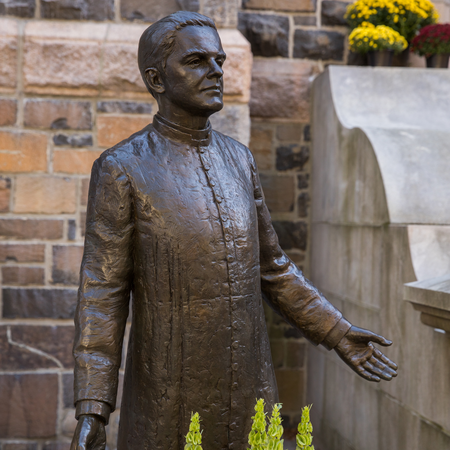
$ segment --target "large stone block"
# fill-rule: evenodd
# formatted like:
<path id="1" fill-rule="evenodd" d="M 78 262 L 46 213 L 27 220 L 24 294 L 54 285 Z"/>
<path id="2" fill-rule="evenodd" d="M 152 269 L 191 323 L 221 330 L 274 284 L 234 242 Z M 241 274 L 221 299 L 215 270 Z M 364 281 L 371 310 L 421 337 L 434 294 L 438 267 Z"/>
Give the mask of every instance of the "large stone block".
<path id="1" fill-rule="evenodd" d="M 17 101 L 12 99 L 0 99 L 0 126 L 7 126 L 16 124 L 17 110 Z"/>
<path id="2" fill-rule="evenodd" d="M 247 105 L 229 105 L 225 104 L 224 108 L 219 112 L 210 117 L 211 124 L 214 129 L 237 140 L 245 145 L 249 145 L 250 125 L 249 109 Z"/>
<path id="3" fill-rule="evenodd" d="M 33 21 L 26 23 L 25 31 L 23 76 L 25 92 L 30 92 L 57 95 L 91 96 L 99 93 L 99 85 L 101 65 L 102 43 L 106 36 L 107 26 L 103 24 L 64 22 Z"/>
<path id="4" fill-rule="evenodd" d="M 35 13 L 36 4 L 36 0 L 0 0 L 0 15 L 9 15 L 16 16 L 24 18 L 33 18 Z"/>
<path id="5" fill-rule="evenodd" d="M 97 111 L 102 113 L 123 114 L 152 114 L 153 110 L 153 103 L 142 103 L 127 101 L 101 101 L 97 103 Z M 149 98 L 149 102 L 151 101 Z"/>
<path id="6" fill-rule="evenodd" d="M 281 59 L 275 60 L 255 59 L 252 74 L 252 80 L 250 106 L 251 116 L 260 117 L 272 117 L 289 118 L 308 123 L 310 116 L 310 91 L 312 80 L 318 72 L 318 68 L 314 63 L 307 61 Z"/>
<path id="7" fill-rule="evenodd" d="M 37 176 L 33 177 L 25 176 L 18 176 L 16 180 L 16 187 L 14 201 L 14 212 L 19 213 L 38 213 L 49 214 L 72 213 L 76 212 L 76 195 L 77 181 L 73 179 L 51 176 Z"/>
<path id="8" fill-rule="evenodd" d="M 305 379 L 303 370 L 293 369 L 280 369 L 275 371 L 279 394 L 280 401 L 283 405 L 283 413 L 300 411 L 304 405 Z"/>
<path id="9" fill-rule="evenodd" d="M 81 181 L 81 187 L 80 204 L 84 206 L 87 205 L 88 193 L 89 189 L 90 179 L 88 178 L 83 178 Z"/>
<path id="10" fill-rule="evenodd" d="M 252 66 L 252 56 L 250 44 L 238 30 L 228 29 L 220 29 L 219 34 L 224 50 L 227 54 L 227 58 L 223 67 L 224 73 L 224 89 L 225 101 L 232 100 L 247 104 L 250 98 L 250 93 Z"/>
<path id="11" fill-rule="evenodd" d="M 58 396 L 58 374 L 4 374 L 0 375 L 0 416 L 0 438 L 50 438 L 56 435 Z"/>
<path id="12" fill-rule="evenodd" d="M 87 130 L 92 129 L 92 115 L 90 102 L 82 101 L 56 100 L 38 99 L 26 99 L 24 105 L 24 125 L 31 128 L 52 129 L 64 129 Z"/>
<path id="13" fill-rule="evenodd" d="M 23 442 L 19 443 L 15 442 L 7 442 L 2 444 L 2 450 L 38 450 L 38 443 L 36 442 Z"/>
<path id="14" fill-rule="evenodd" d="M 17 286 L 38 285 L 43 285 L 45 282 L 45 277 L 44 268 L 38 267 L 27 267 L 21 266 L 17 267 L 13 266 L 6 266 L 1 269 L 2 277 L 2 281 L 3 285 Z"/>
<path id="15" fill-rule="evenodd" d="M 33 172 L 46 171 L 47 167 L 47 135 L 39 133 L 31 133 L 11 131 L 0 131 L 0 171 L 17 173 L 22 172 Z"/>
<path id="16" fill-rule="evenodd" d="M 26 262 L 44 262 L 45 254 L 45 245 L 41 244 L 0 244 L 0 262 L 17 262 L 21 263 Z"/>
<path id="17" fill-rule="evenodd" d="M 283 11 L 294 12 L 302 12 L 315 11 L 316 7 L 316 0 L 243 0 L 243 7 L 247 9 L 263 9 Z"/>
<path id="18" fill-rule="evenodd" d="M 103 89 L 102 94 L 104 96 L 124 97 L 124 93 L 134 93 L 151 99 L 143 82 L 140 73 L 137 62 L 137 55 L 139 38 L 147 26 L 146 25 L 124 24 L 112 24 L 108 30 L 107 37 L 104 45 L 103 68 L 101 78 L 101 84 Z"/>
<path id="19" fill-rule="evenodd" d="M 68 149 L 66 150 L 55 150 L 53 156 L 53 168 L 55 172 L 58 172 L 70 174 L 90 174 L 94 162 L 100 155 L 103 151 L 89 150 L 78 150 Z"/>
<path id="20" fill-rule="evenodd" d="M 111 147 L 127 138 L 132 134 L 140 130 L 152 122 L 152 117 L 148 116 L 132 115 L 134 116 L 116 115 L 102 115 L 97 118 L 98 141 L 98 145 L 102 147 Z"/>
<path id="21" fill-rule="evenodd" d="M 285 16 L 263 14 L 239 13 L 239 29 L 251 44 L 252 53 L 256 56 L 266 56 L 264 57 L 278 56 L 289 57 L 289 18 Z"/>
<path id="22" fill-rule="evenodd" d="M 307 162 L 309 161 L 309 146 L 301 146 L 294 144 L 289 145 L 285 145 L 281 146 L 276 149 L 276 166 L 277 170 L 283 171 L 295 169 L 296 170 L 302 170 Z"/>
<path id="23" fill-rule="evenodd" d="M 183 9 L 198 12 L 200 7 L 199 0 L 169 0 L 162 2 L 159 0 L 121 0 L 121 14 L 123 18 L 130 20 L 140 20 L 148 22 L 154 22 L 178 10 Z"/>
<path id="24" fill-rule="evenodd" d="M 10 327 L 11 340 L 15 343 L 40 352 L 60 367 L 68 368 L 72 368 L 74 364 L 74 360 L 72 354 L 72 350 L 75 332 L 72 324 L 69 325 L 55 326 L 46 326 L 14 325 Z"/>
<path id="25" fill-rule="evenodd" d="M 0 221 L 0 237 L 12 239 L 40 239 L 53 240 L 62 238 L 63 234 L 63 220 L 57 220 L 33 219 L 11 218 L 2 218 Z"/>
<path id="26" fill-rule="evenodd" d="M 342 33 L 332 31 L 297 29 L 294 34 L 294 47 L 293 54 L 295 58 L 302 58 L 343 61 L 344 53 L 344 45 L 345 35 Z"/>
<path id="27" fill-rule="evenodd" d="M 29 349 L 15 341 L 12 336 L 11 326 L 0 326 L 0 365 L 2 371 L 29 370 L 52 368 L 58 367 L 57 362 L 40 353 L 34 352 L 33 349 Z"/>
<path id="28" fill-rule="evenodd" d="M 202 6 L 202 13 L 207 16 L 213 19 L 217 27 L 225 27 L 232 28 L 236 27 L 237 23 L 237 17 L 239 5 L 240 2 L 237 0 L 204 0 Z"/>
<path id="29" fill-rule="evenodd" d="M 285 250 L 296 248 L 305 251 L 307 244 L 307 224 L 304 222 L 278 221 L 274 221 L 273 224 L 275 230 L 278 236 L 281 247 Z"/>
<path id="30" fill-rule="evenodd" d="M 11 19 L 6 19 L 2 18 L 0 21 L 0 53 L 2 56 L 2 61 L 0 65 L 0 92 L 13 92 L 17 84 L 18 45 L 18 23 Z"/>
<path id="31" fill-rule="evenodd" d="M 295 198 L 295 184 L 293 176 L 285 176 L 262 174 L 260 176 L 261 184 L 263 188 L 265 196 L 265 200 L 268 208 L 271 213 L 284 212 L 292 212 L 294 208 Z"/>
<path id="32" fill-rule="evenodd" d="M 44 318 L 61 319 L 72 319 L 76 308 L 77 289 L 55 289 L 33 288 L 26 289 L 24 288 L 3 288 L 3 318 L 27 318 L 40 319 Z"/>
<path id="33" fill-rule="evenodd" d="M 57 246 L 53 246 L 53 262 L 52 273 L 53 283 L 69 285 L 76 285 L 79 283 L 80 267 L 83 254 L 83 246 Z"/>
<path id="34" fill-rule="evenodd" d="M 93 138 L 91 134 L 75 134 L 71 135 L 65 134 L 58 134 L 53 136 L 53 143 L 57 146 L 80 147 L 88 147 L 93 146 Z"/>
<path id="35" fill-rule="evenodd" d="M 273 159 L 272 145 L 273 137 L 273 129 L 263 124 L 255 123 L 253 120 L 251 127 L 251 135 L 249 147 L 256 161 L 259 170 L 268 170 L 272 169 L 274 164 Z"/>
<path id="36" fill-rule="evenodd" d="M 328 0 L 324 0 L 321 5 L 322 25 L 337 25 L 344 26 L 348 24 L 344 18 L 347 8 L 348 4 L 347 2 Z"/>
<path id="37" fill-rule="evenodd" d="M 41 17 L 49 19 L 85 20 L 94 20 L 98 21 L 114 19 L 114 0 L 79 0 L 75 1 L 59 0 L 41 0 Z"/>
<path id="38" fill-rule="evenodd" d="M 0 212 L 9 212 L 10 208 L 11 186 L 11 180 L 10 178 L 2 177 L 0 175 Z"/>
<path id="39" fill-rule="evenodd" d="M 303 368 L 305 364 L 305 355 L 306 351 L 305 346 L 305 342 L 296 340 L 290 340 L 286 342 L 286 367 L 296 369 Z"/>

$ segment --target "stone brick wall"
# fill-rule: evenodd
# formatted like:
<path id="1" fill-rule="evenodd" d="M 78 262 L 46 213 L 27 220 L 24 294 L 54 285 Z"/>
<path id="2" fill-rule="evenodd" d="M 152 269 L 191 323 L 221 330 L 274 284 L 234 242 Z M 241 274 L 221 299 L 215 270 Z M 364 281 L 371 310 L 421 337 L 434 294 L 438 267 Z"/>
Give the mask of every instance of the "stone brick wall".
<path id="1" fill-rule="evenodd" d="M 136 22 L 134 18 L 151 21 L 180 8 L 209 11 L 221 27 L 220 34 L 227 55 L 224 110 L 213 118 L 214 127 L 248 144 L 250 135 L 249 106 L 252 58 L 249 44 L 234 27 L 237 22 L 237 5 L 233 2 L 165 2 L 96 0 L 68 1 L 51 0 L 31 1 L 0 0 L 0 80 L 0 444 L 2 450 L 67 450 L 75 425 L 73 402 L 73 365 L 71 351 L 73 339 L 73 317 L 83 244 L 87 193 L 92 162 L 106 149 L 148 124 L 156 110 L 156 105 L 140 79 L 136 58 L 138 38 L 149 23 Z M 119 412 L 112 417 L 108 432 L 110 448 L 114 448 Z"/>

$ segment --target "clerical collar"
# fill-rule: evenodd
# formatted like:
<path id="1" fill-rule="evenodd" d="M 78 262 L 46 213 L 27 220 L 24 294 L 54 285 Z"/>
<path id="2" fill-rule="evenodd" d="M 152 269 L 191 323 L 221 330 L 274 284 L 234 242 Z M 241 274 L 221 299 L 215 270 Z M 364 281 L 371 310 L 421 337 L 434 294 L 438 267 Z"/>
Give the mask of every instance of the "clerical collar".
<path id="1" fill-rule="evenodd" d="M 196 146 L 200 145 L 205 146 L 209 145 L 211 138 L 211 126 L 208 120 L 207 128 L 200 130 L 195 130 L 184 127 L 169 121 L 157 113 L 153 119 L 153 125 L 155 129 L 165 137 L 184 143 Z"/>

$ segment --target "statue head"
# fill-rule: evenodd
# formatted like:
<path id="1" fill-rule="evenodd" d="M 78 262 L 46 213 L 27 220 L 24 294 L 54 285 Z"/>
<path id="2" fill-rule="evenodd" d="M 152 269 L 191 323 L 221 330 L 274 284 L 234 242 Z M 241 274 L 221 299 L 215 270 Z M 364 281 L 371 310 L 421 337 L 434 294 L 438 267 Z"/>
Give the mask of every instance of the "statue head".
<path id="1" fill-rule="evenodd" d="M 138 54 L 138 62 L 140 71 L 145 84 L 150 93 L 156 98 L 160 107 L 162 103 L 172 102 L 173 106 L 182 108 L 195 114 L 202 114 L 209 115 L 223 108 L 222 94 L 223 88 L 223 77 L 222 65 L 226 57 L 222 47 L 218 33 L 214 23 L 210 18 L 194 12 L 180 11 L 163 18 L 145 30 L 140 39 Z"/>

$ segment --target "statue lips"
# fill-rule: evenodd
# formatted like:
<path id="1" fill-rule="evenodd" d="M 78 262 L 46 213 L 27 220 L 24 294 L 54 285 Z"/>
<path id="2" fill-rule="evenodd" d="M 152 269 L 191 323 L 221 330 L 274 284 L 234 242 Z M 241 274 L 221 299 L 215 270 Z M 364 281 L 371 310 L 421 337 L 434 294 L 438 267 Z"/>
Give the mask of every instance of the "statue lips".
<path id="1" fill-rule="evenodd" d="M 202 91 L 213 92 L 215 92 L 221 94 L 223 89 L 221 85 L 212 85 L 214 86 L 209 86 L 202 89 Z"/>

